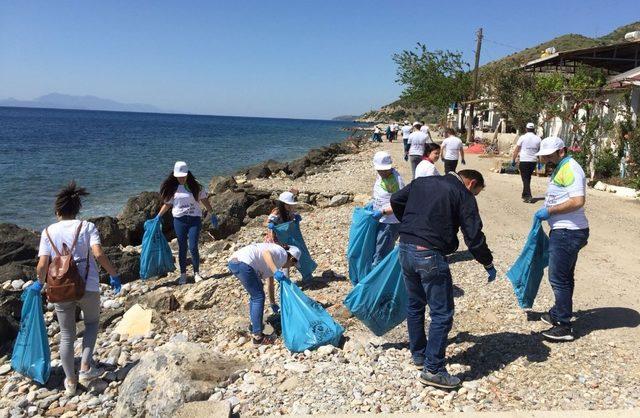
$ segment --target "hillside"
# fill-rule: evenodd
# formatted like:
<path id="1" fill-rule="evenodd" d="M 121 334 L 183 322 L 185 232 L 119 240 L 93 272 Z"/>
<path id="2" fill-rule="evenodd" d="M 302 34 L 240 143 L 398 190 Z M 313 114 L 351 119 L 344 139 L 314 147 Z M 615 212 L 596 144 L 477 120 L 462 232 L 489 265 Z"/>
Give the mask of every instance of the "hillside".
<path id="1" fill-rule="evenodd" d="M 623 42 L 626 33 L 640 29 L 640 21 L 619 27 L 608 34 L 601 37 L 592 38 L 578 34 L 566 34 L 504 57 L 481 66 L 480 71 L 488 71 L 492 66 L 503 63 L 510 63 L 514 65 L 520 65 L 537 58 L 546 48 L 555 47 L 557 52 Z M 357 121 L 372 122 L 406 119 L 421 119 L 428 118 L 427 122 L 435 122 L 434 113 L 418 107 L 406 105 L 400 100 L 384 106 L 378 110 L 365 113 Z"/>

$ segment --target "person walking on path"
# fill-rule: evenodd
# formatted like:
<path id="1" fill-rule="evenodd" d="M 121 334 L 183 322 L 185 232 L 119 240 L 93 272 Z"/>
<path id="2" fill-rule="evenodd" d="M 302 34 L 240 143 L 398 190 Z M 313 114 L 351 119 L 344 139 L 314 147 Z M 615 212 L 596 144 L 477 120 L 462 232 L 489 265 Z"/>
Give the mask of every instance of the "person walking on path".
<path id="1" fill-rule="evenodd" d="M 382 142 L 382 133 L 380 128 L 376 125 L 374 128 L 372 139 L 373 142 Z"/>
<path id="2" fill-rule="evenodd" d="M 240 249 L 231 255 L 228 264 L 229 271 L 238 279 L 249 294 L 249 312 L 254 345 L 265 345 L 274 343 L 274 336 L 263 334 L 263 321 L 265 297 L 263 280 L 268 278 L 268 295 L 273 313 L 279 312 L 279 307 L 276 303 L 275 299 L 274 278 L 282 281 L 286 277 L 282 269 L 297 266 L 301 255 L 300 250 L 294 246 L 283 246 L 271 243 L 259 243 L 249 245 Z"/>
<path id="3" fill-rule="evenodd" d="M 414 131 L 410 134 L 407 142 L 408 146 L 408 150 L 406 152 L 410 162 L 411 166 L 412 174 L 412 178 L 415 177 L 416 168 L 423 158 L 425 146 L 428 140 L 428 135 L 420 130 L 421 126 L 420 122 L 414 122 L 413 127 Z"/>
<path id="4" fill-rule="evenodd" d="M 421 126 L 420 131 L 424 132 L 428 137 L 427 143 L 433 142 L 428 125 L 424 123 L 421 123 Z"/>
<path id="5" fill-rule="evenodd" d="M 582 168 L 572 157 L 568 156 L 564 141 L 557 137 L 549 137 L 542 140 L 539 152 L 535 154 L 545 163 L 556 164 L 548 185 L 544 206 L 535 213 L 535 219 L 548 220 L 551 230 L 549 237 L 549 267 L 548 276 L 555 298 L 555 303 L 548 313 L 542 315 L 541 320 L 552 326 L 541 334 L 546 338 L 555 341 L 570 341 L 574 339 L 571 321 L 573 314 L 572 300 L 575 283 L 574 275 L 579 252 L 587 243 L 589 236 L 589 225 L 584 210 L 586 191 L 586 177 Z"/>
<path id="6" fill-rule="evenodd" d="M 401 128 L 403 142 L 405 155 L 404 157 L 405 161 L 408 161 L 408 153 L 407 153 L 409 148 L 408 143 L 408 139 L 412 131 L 412 126 L 411 126 L 409 121 L 405 119 L 404 124 Z"/>
<path id="7" fill-rule="evenodd" d="M 404 187 L 404 181 L 398 172 L 393 166 L 392 158 L 388 152 L 384 151 L 379 151 L 374 155 L 373 162 L 374 168 L 378 174 L 373 190 L 373 217 L 379 220 L 377 231 L 376 242 L 376 250 L 373 259 L 372 265 L 375 266 L 392 251 L 399 234 L 399 222 L 393 213 L 390 204 L 391 195 Z"/>
<path id="8" fill-rule="evenodd" d="M 385 133 L 386 139 L 389 141 L 387 142 L 392 142 L 392 136 L 391 125 L 387 125 L 387 127 Z"/>
<path id="9" fill-rule="evenodd" d="M 398 134 L 399 127 L 398 123 L 394 122 L 393 121 L 390 127 L 391 129 L 391 137 L 390 142 L 391 142 L 397 139 L 397 132 Z"/>
<path id="10" fill-rule="evenodd" d="M 525 203 L 533 203 L 530 185 L 531 183 L 531 178 L 537 163 L 537 158 L 536 154 L 540 149 L 541 138 L 535 134 L 535 126 L 532 122 L 526 124 L 526 133 L 519 137 L 513 153 L 511 165 L 515 167 L 516 161 L 519 158 L 519 169 L 523 185 L 522 198 Z"/>
<path id="11" fill-rule="evenodd" d="M 461 159 L 462 166 L 466 164 L 465 159 L 462 140 L 455 136 L 455 130 L 451 128 L 445 128 L 445 135 L 448 135 L 441 144 L 442 148 L 443 161 L 445 170 L 445 173 L 455 172 L 457 168 L 458 160 Z"/>
<path id="12" fill-rule="evenodd" d="M 109 274 L 111 287 L 117 294 L 121 287 L 120 276 L 103 251 L 98 230 L 93 223 L 75 219 L 82 207 L 81 197 L 88 195 L 85 189 L 76 186 L 75 182 L 71 182 L 57 194 L 54 207 L 58 222 L 49 226 L 42 232 L 39 246 L 37 270 L 37 281 L 31 286 L 34 290 L 41 291 L 47 276 L 51 260 L 66 250 L 72 254 L 78 272 L 85 284 L 84 294 L 79 300 L 63 302 L 53 304 L 60 329 L 59 354 L 65 376 L 64 384 L 66 397 L 70 397 L 75 394 L 78 381 L 85 387 L 103 371 L 93 366 L 93 353 L 98 334 L 101 302 L 100 298 L 99 275 L 96 260 Z M 76 310 L 78 306 L 82 312 L 85 329 L 82 339 L 81 359 L 79 374 L 76 375 L 74 353 L 76 337 Z"/>
<path id="13" fill-rule="evenodd" d="M 463 170 L 458 173 L 451 172 L 443 176 L 419 177 L 391 197 L 391 205 L 394 213 L 401 222 L 400 231 L 399 258 L 408 297 L 407 320 L 410 349 L 413 361 L 418 369 L 423 369 L 419 380 L 424 384 L 448 389 L 458 387 L 460 379 L 448 374 L 445 365 L 445 354 L 448 343 L 448 334 L 452 326 L 454 313 L 453 283 L 446 255 L 455 252 L 459 246 L 457 234 L 461 227 L 466 245 L 473 256 L 487 270 L 489 282 L 493 281 L 497 274 L 493 264 L 493 257 L 487 245 L 475 197 L 483 190 L 485 184 L 482 175 L 474 170 Z M 429 339 L 425 334 L 425 309 L 428 304 L 430 312 Z"/>
<path id="14" fill-rule="evenodd" d="M 174 221 L 174 229 L 177 235 L 180 272 L 179 284 L 185 284 L 187 280 L 186 270 L 187 266 L 187 249 L 191 254 L 195 282 L 200 282 L 202 278 L 199 273 L 200 260 L 198 246 L 199 235 L 202 227 L 202 211 L 200 204 L 204 205 L 207 210 L 211 215 L 211 224 L 216 229 L 218 225 L 218 220 L 207 197 L 206 191 L 197 181 L 185 162 L 177 161 L 174 166 L 174 170 L 164 181 L 161 186 L 160 193 L 164 201 L 164 203 L 156 217 L 161 217 L 171 208 Z"/>
<path id="15" fill-rule="evenodd" d="M 440 145 L 433 143 L 426 143 L 425 146 L 424 155 L 422 160 L 416 168 L 414 178 L 423 177 L 434 176 L 439 176 L 440 174 L 435 165 L 435 163 L 439 160 L 440 156 Z"/>

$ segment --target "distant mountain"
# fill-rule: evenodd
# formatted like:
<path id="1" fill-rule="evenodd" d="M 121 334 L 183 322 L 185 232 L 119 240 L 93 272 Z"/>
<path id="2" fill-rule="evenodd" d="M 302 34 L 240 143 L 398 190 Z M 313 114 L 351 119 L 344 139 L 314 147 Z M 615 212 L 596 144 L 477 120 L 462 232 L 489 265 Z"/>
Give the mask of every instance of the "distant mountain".
<path id="1" fill-rule="evenodd" d="M 152 105 L 135 103 L 123 103 L 90 95 L 80 96 L 76 96 L 57 93 L 51 93 L 32 100 L 19 100 L 12 98 L 0 100 L 0 106 L 21 107 L 55 108 L 60 109 L 95 110 L 136 112 L 162 113 L 162 110 Z"/>
<path id="2" fill-rule="evenodd" d="M 336 121 L 347 121 L 351 122 L 356 120 L 356 119 L 360 117 L 357 115 L 343 115 L 332 118 L 331 120 Z"/>

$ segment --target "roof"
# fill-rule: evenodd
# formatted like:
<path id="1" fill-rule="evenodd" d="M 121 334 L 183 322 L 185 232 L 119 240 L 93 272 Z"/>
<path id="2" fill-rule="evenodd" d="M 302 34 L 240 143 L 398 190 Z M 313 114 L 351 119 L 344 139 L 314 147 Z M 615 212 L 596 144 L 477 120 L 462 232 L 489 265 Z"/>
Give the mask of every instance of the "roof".
<path id="1" fill-rule="evenodd" d="M 631 42 L 625 42 L 608 45 L 559 52 L 529 62 L 522 66 L 526 71 L 541 72 L 559 71 L 573 73 L 578 66 L 584 65 L 604 69 L 610 74 L 616 74 L 625 72 L 640 66 L 640 41 L 635 41 Z"/>
<path id="2" fill-rule="evenodd" d="M 607 85 L 614 88 L 617 88 L 631 85 L 640 86 L 640 67 L 637 67 L 630 70 L 612 77 L 607 80 Z"/>

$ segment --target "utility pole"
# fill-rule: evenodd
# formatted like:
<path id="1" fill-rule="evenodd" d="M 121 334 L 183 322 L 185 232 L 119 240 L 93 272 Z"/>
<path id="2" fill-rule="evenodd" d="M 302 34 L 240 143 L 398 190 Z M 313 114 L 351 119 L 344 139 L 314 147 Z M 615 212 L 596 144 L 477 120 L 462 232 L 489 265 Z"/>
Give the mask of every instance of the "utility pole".
<path id="1" fill-rule="evenodd" d="M 477 42 L 475 54 L 475 63 L 473 73 L 473 82 L 471 98 L 469 106 L 469 115 L 467 119 L 467 142 L 469 143 L 473 140 L 474 136 L 473 127 L 473 123 L 475 103 L 474 103 L 477 97 L 478 81 L 478 71 L 483 34 L 483 30 L 480 27 L 477 32 Z"/>

